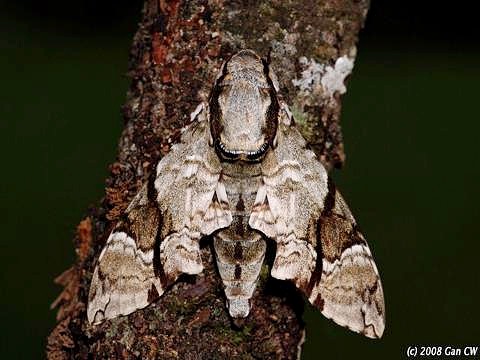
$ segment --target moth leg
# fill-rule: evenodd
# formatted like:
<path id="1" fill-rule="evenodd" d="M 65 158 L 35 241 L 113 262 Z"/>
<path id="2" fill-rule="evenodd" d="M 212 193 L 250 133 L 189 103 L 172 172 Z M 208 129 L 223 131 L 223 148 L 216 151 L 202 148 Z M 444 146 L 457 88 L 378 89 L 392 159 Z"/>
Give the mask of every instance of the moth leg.
<path id="1" fill-rule="evenodd" d="M 297 240 L 294 234 L 277 238 L 277 244 L 276 255 L 271 272 L 272 277 L 282 280 L 292 280 L 300 288 L 304 287 L 308 282 L 315 267 L 317 254 L 311 244 L 301 240 Z"/>
<path id="2" fill-rule="evenodd" d="M 167 236 L 162 242 L 160 246 L 160 260 L 167 275 L 171 280 L 175 280 L 181 273 L 191 274 L 192 275 L 201 273 L 203 270 L 203 266 L 201 258 L 199 242 L 201 235 L 199 232 L 192 232 L 187 228 L 183 228 L 182 231 L 173 233 Z"/>

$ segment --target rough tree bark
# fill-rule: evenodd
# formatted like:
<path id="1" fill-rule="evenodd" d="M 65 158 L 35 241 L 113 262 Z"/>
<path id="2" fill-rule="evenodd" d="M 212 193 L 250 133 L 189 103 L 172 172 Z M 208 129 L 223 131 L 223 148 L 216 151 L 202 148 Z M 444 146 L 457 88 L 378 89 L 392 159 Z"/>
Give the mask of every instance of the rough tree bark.
<path id="1" fill-rule="evenodd" d="M 269 279 L 267 264 L 262 272 L 261 280 L 254 297 L 251 315 L 245 320 L 232 322 L 226 311 L 223 291 L 208 244 L 203 249 L 205 272 L 198 277 L 185 277 L 164 294 L 155 304 L 130 315 L 92 326 L 86 322 L 86 305 L 89 285 L 97 257 L 113 225 L 157 162 L 179 138 L 180 131 L 199 102 L 205 100 L 216 73 L 224 59 L 240 49 L 249 48 L 264 56 L 270 55 L 272 66 L 279 78 L 282 93 L 308 142 L 328 169 L 342 166 L 344 155 L 339 120 L 345 78 L 351 71 L 356 52 L 356 42 L 368 9 L 369 0 L 204 1 L 146 0 L 141 21 L 131 49 L 129 74 L 132 80 L 124 108 L 124 130 L 119 141 L 118 158 L 111 166 L 104 199 L 79 224 L 75 244 L 78 261 L 56 280 L 65 288 L 53 305 L 58 307 L 57 324 L 48 339 L 47 354 L 49 359 L 79 358 L 206 359 L 294 359 L 299 355 L 304 336 L 304 327 L 302 322 L 303 300 L 290 284 Z"/>

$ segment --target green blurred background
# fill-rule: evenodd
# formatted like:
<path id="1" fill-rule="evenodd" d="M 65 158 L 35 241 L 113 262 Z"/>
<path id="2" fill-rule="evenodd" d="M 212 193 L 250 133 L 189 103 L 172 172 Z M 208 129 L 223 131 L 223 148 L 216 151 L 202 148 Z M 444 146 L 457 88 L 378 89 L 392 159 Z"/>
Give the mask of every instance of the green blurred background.
<path id="1" fill-rule="evenodd" d="M 407 345 L 417 344 L 456 345 L 480 344 L 479 278 L 477 265 L 480 246 L 478 230 L 479 177 L 478 156 L 480 55 L 475 13 L 467 8 L 468 1 L 443 6 L 436 2 L 388 1 L 374 0 L 360 43 L 358 60 L 345 97 L 342 121 L 347 155 L 346 167 L 334 176 L 368 238 L 382 276 L 386 299 L 387 325 L 383 340 L 371 341 L 338 327 L 308 307 L 305 316 L 308 333 L 303 359 L 404 358 Z M 2 168 L 0 184 L 1 248 L 1 319 L 0 354 L 2 358 L 31 359 L 44 357 L 45 340 L 55 321 L 49 306 L 61 289 L 53 283 L 53 278 L 71 265 L 75 257 L 71 241 L 75 227 L 89 206 L 96 203 L 103 195 L 107 167 L 114 159 L 122 123 L 120 112 L 128 84 L 126 76 L 128 51 L 140 12 L 141 1 L 104 1 L 82 0 L 71 2 L 57 0 L 44 2 L 13 1 L 0 3 L 0 137 Z"/>

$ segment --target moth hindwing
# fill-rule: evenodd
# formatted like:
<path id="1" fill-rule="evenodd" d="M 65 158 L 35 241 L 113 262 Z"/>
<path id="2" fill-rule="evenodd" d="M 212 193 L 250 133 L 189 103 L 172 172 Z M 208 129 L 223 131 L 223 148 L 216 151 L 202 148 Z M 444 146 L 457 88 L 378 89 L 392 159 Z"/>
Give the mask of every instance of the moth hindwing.
<path id="1" fill-rule="evenodd" d="M 157 165 L 155 173 L 134 199 L 109 237 L 96 266 L 90 290 L 87 315 L 90 322 L 96 323 L 143 308 L 159 297 L 182 273 L 197 274 L 203 270 L 198 242 L 205 236 L 212 235 L 218 269 L 224 285 L 229 313 L 233 317 L 247 317 L 250 311 L 250 304 L 265 256 L 268 238 L 276 242 L 276 254 L 270 274 L 277 279 L 292 281 L 324 315 L 339 324 L 369 337 L 382 337 L 385 320 L 383 292 L 378 272 L 367 243 L 343 198 L 295 126 L 287 106 L 279 100 L 277 80 L 269 65 L 252 51 L 243 50 L 223 64 L 208 100 L 194 112 L 194 121 L 183 134 L 182 139 Z"/>

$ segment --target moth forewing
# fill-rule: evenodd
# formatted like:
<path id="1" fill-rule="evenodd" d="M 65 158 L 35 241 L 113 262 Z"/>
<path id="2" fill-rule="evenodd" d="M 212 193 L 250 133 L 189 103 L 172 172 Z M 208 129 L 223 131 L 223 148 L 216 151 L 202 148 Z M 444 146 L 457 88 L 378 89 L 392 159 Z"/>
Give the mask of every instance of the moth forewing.
<path id="1" fill-rule="evenodd" d="M 287 106 L 283 103 L 276 147 L 267 155 L 262 165 L 262 181 L 249 222 L 251 227 L 260 231 L 277 242 L 276 256 L 270 273 L 274 278 L 291 280 L 324 315 L 339 324 L 370 337 L 381 337 L 385 323 L 383 292 L 379 276 L 368 246 L 344 200 L 336 189 L 323 166 L 306 146 L 306 142 L 295 128 Z"/>
<path id="2" fill-rule="evenodd" d="M 209 130 L 203 113 L 205 106 L 201 106 L 201 111 L 197 110 L 196 119 L 183 134 L 182 142 L 172 147 L 171 151 L 157 164 L 155 177 L 151 177 L 128 207 L 123 218 L 111 233 L 100 256 L 91 282 L 87 315 L 90 322 L 98 323 L 105 319 L 110 319 L 120 315 L 126 315 L 149 304 L 158 298 L 170 284 L 176 280 L 181 273 L 198 274 L 203 268 L 200 257 L 199 244 L 201 237 L 230 224 L 231 218 L 225 193 L 219 184 L 220 170 L 219 162 L 213 150 L 208 144 Z M 155 246 L 160 248 L 160 264 L 154 264 L 153 257 Z M 213 200 L 221 198 L 221 204 Z"/>
<path id="3" fill-rule="evenodd" d="M 101 253 L 91 282 L 87 312 L 89 322 L 98 323 L 106 319 L 110 319 L 120 315 L 126 315 L 149 304 L 155 298 L 162 294 L 164 290 L 164 286 L 154 272 L 153 264 L 154 246 L 160 221 L 160 215 L 156 206 L 148 199 L 146 186 L 144 185 L 127 209 L 124 219 L 120 221 L 110 235 L 104 248 Z"/>

